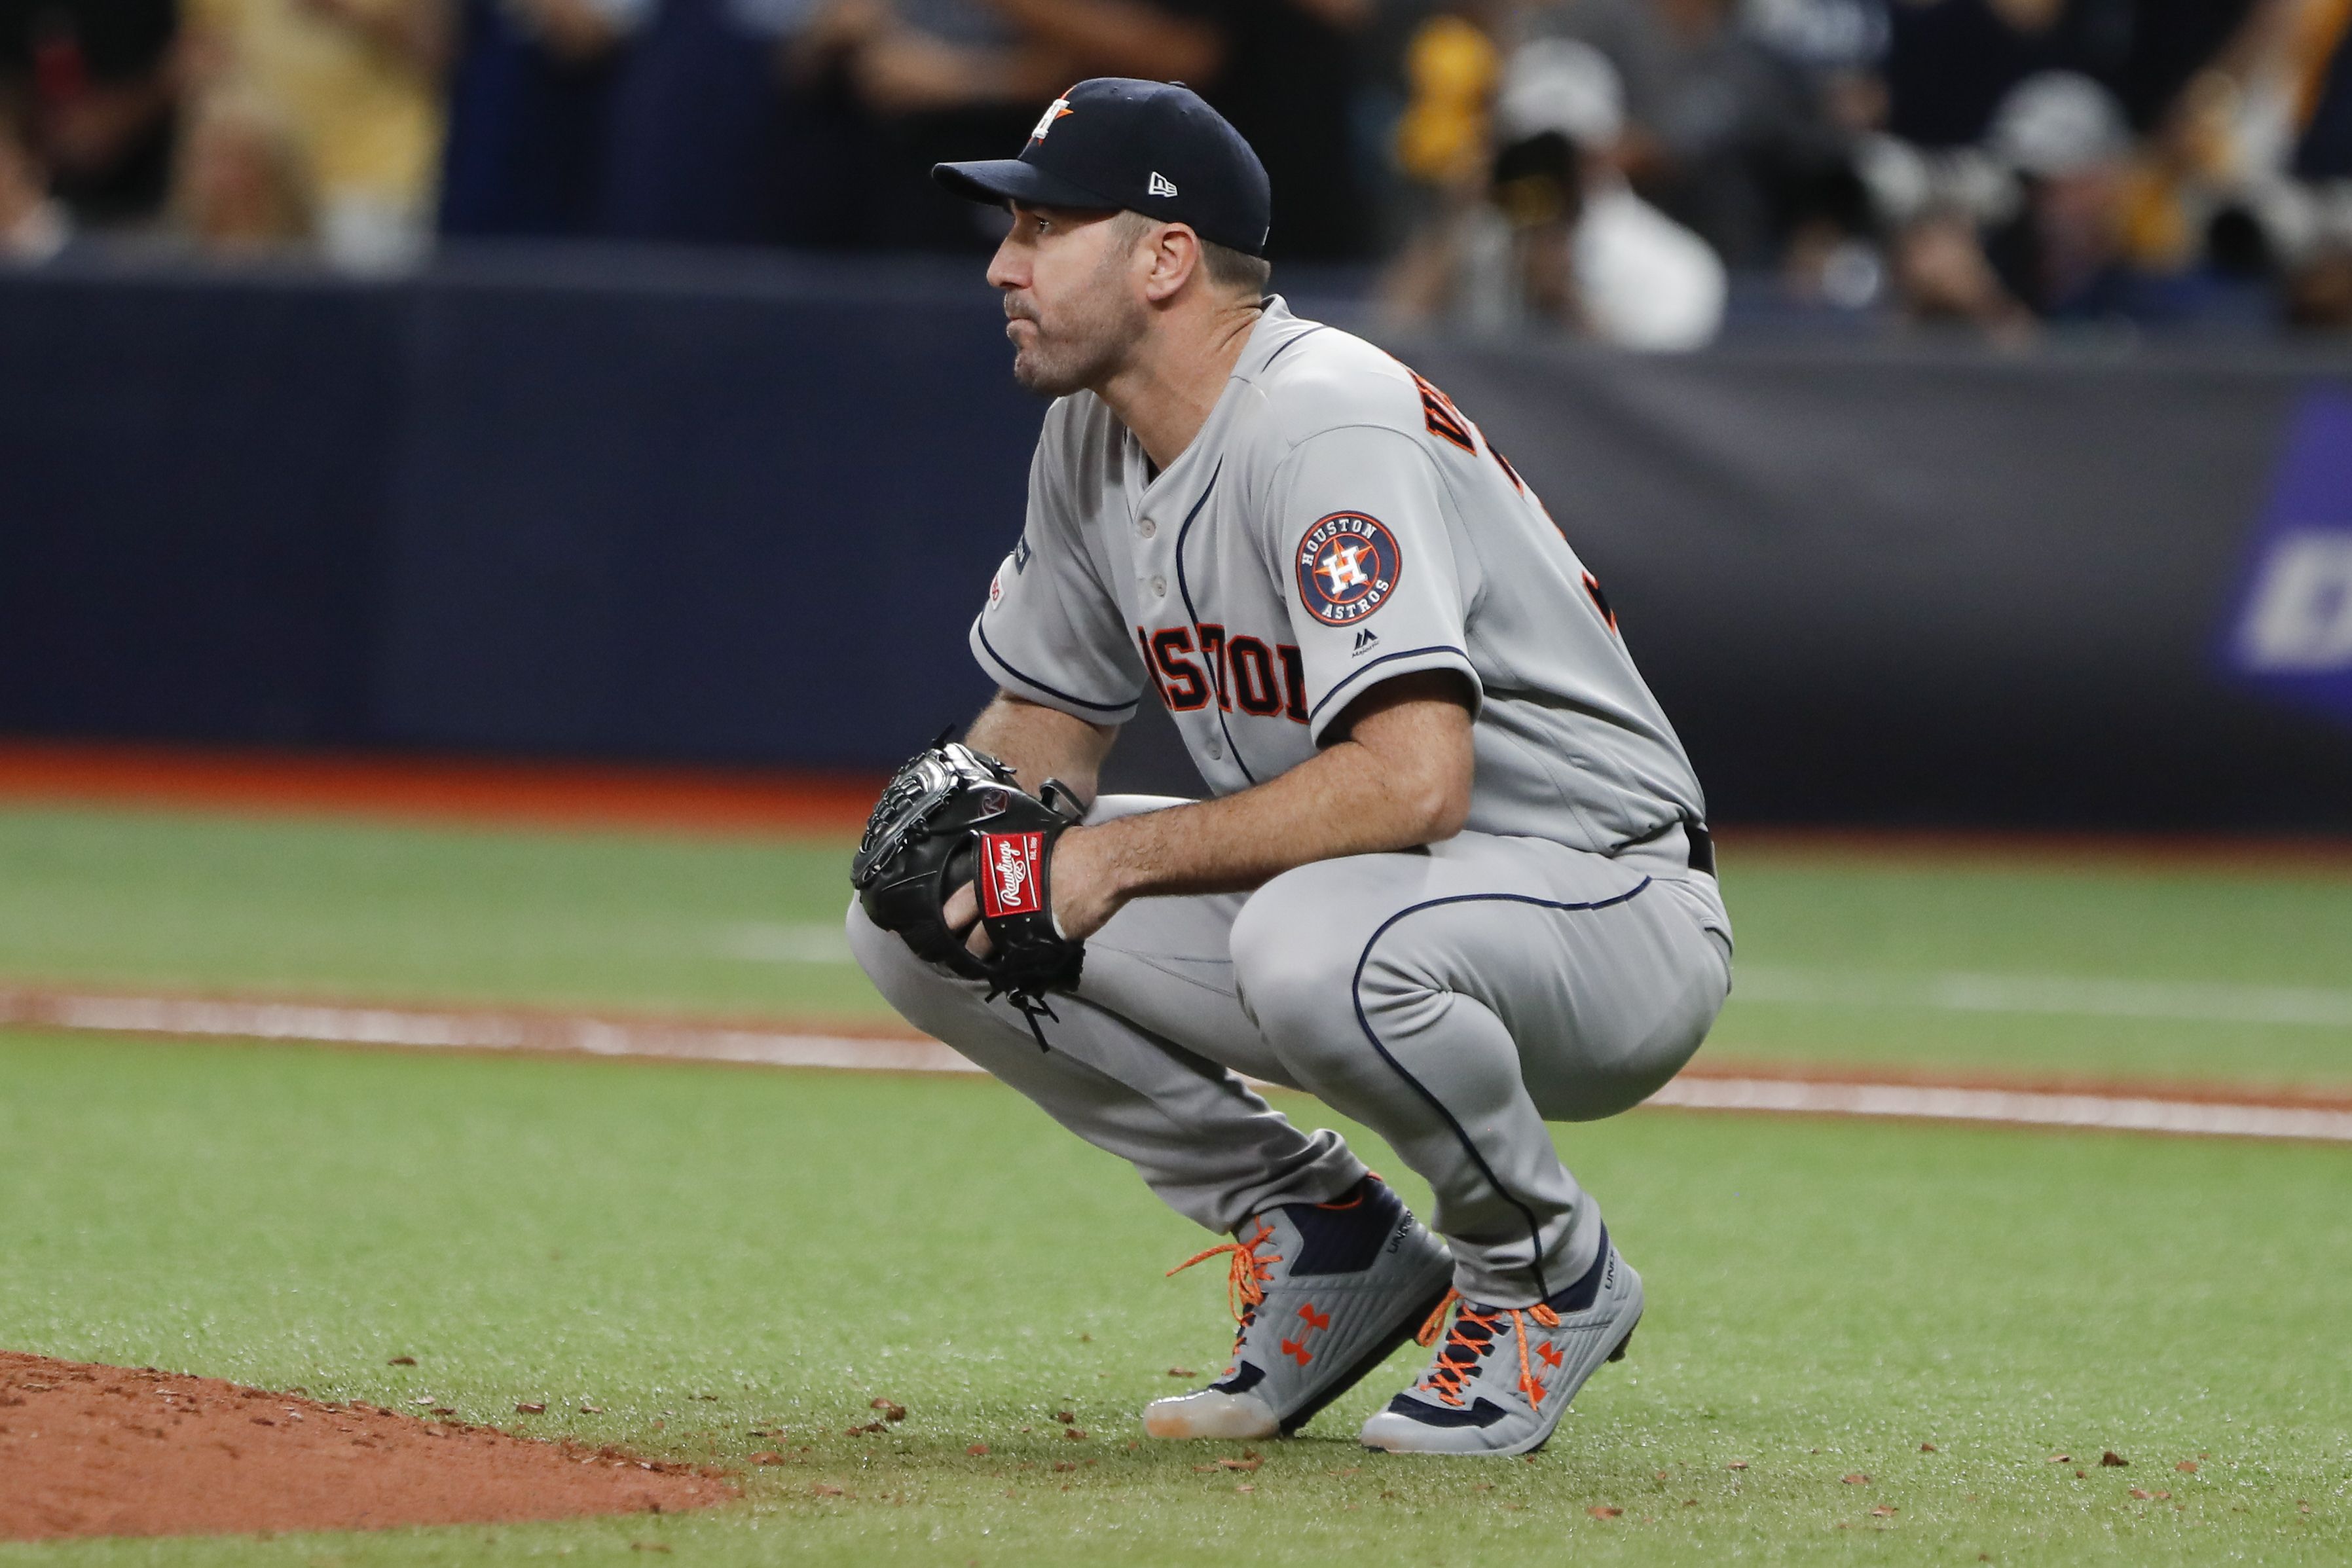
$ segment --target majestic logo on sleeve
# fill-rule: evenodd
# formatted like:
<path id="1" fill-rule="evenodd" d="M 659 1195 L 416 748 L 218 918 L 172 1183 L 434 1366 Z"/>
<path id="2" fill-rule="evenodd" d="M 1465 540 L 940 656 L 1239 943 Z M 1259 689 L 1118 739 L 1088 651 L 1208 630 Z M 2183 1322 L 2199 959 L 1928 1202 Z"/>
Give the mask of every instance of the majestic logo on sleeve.
<path id="1" fill-rule="evenodd" d="M 1035 872 L 1044 853 L 1043 834 L 1036 831 L 982 835 L 981 876 L 977 879 L 984 915 L 994 916 L 1039 913 L 1044 906 Z"/>
<path id="2" fill-rule="evenodd" d="M 1343 627 L 1374 612 L 1392 594 L 1401 575 L 1402 553 L 1392 534 L 1376 519 L 1361 514 L 1343 512 L 1327 516 L 1308 529 L 1299 547 L 1296 563 L 1301 601 L 1311 614 L 1327 624 Z"/>

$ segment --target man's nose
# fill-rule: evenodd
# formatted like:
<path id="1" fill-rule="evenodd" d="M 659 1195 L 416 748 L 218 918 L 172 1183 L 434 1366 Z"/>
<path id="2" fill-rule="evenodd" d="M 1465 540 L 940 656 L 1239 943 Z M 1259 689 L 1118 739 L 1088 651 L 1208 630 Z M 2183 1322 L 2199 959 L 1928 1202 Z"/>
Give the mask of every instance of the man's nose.
<path id="1" fill-rule="evenodd" d="M 992 256 L 986 274 L 987 281 L 1001 289 L 1024 287 L 1027 280 L 1024 272 L 1017 264 L 1009 240 L 1000 244 Z"/>

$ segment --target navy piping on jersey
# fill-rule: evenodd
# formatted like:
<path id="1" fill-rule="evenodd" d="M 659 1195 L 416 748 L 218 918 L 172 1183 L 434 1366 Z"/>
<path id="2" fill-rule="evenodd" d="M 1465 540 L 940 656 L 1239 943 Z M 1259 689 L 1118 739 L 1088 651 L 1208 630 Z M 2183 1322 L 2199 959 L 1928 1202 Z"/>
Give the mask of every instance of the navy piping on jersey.
<path id="1" fill-rule="evenodd" d="M 1324 329 L 1325 325 L 1318 325 L 1299 333 L 1286 341 L 1274 351 L 1254 374 L 1262 374 L 1284 353 L 1290 348 L 1306 338 Z"/>
<path id="2" fill-rule="evenodd" d="M 1450 645 L 1432 645 L 1424 647 L 1398 651 L 1374 659 L 1355 670 L 1335 685 L 1309 711 L 1309 722 L 1349 685 L 1371 670 L 1391 661 L 1438 653 L 1459 654 L 1467 663 L 1468 656 L 1463 649 Z"/>
<path id="3" fill-rule="evenodd" d="M 1003 669 L 1028 685 L 1074 706 L 1101 712 L 1118 714 L 1132 708 L 1136 703 L 1111 704 L 1098 703 L 1076 697 L 1034 678 L 1021 671 L 1003 656 L 988 639 L 982 621 L 976 617 L 973 629 L 984 650 Z"/>
<path id="4" fill-rule="evenodd" d="M 1412 1074 L 1381 1043 L 1369 1019 L 1362 998 L 1362 978 L 1378 941 L 1392 927 L 1411 915 L 1444 905 L 1477 902 L 1516 903 L 1555 911 L 1570 913 L 1597 911 L 1628 904 L 1653 884 L 1647 876 L 1625 893 L 1591 903 L 1565 903 L 1511 894 L 1479 894 L 1450 895 L 1411 905 L 1386 918 L 1367 940 L 1351 979 L 1351 998 L 1360 1030 L 1382 1061 L 1439 1114 L 1492 1189 L 1519 1213 L 1528 1227 L 1531 1249 L 1530 1264 L 1538 1300 L 1549 1300 L 1552 1293 L 1541 1269 L 1540 1225 L 1532 1212 L 1500 1182 L 1463 1126 L 1433 1092 Z"/>
<path id="5" fill-rule="evenodd" d="M 1183 549 L 1191 527 L 1205 507 L 1222 473 L 1222 457 L 1206 486 L 1181 524 L 1174 552 L 1180 595 L 1192 625 L 1196 646 L 1201 636 L 1199 617 L 1192 601 L 1184 563 Z M 1228 754 L 1253 786 L 1258 781 L 1232 738 L 1223 703 L 1219 701 L 1214 709 Z M 1223 671 L 1212 671 L 1213 695 L 1217 695 L 1213 688 L 1222 686 Z"/>

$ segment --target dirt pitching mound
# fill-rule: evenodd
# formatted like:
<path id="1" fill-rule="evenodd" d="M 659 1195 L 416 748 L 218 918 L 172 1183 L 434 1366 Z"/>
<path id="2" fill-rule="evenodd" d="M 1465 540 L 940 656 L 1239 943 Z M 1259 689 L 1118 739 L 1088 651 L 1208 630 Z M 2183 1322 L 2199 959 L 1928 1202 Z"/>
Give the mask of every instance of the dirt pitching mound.
<path id="1" fill-rule="evenodd" d="M 71 1363 L 0 1350 L 0 1540 L 377 1529 L 407 1525 L 500 1522 L 698 1508 L 740 1495 L 717 1469 L 637 1460 L 610 1448 L 538 1441 L 448 1421 L 425 1420 L 355 1402 L 342 1406 L 184 1375 Z"/>

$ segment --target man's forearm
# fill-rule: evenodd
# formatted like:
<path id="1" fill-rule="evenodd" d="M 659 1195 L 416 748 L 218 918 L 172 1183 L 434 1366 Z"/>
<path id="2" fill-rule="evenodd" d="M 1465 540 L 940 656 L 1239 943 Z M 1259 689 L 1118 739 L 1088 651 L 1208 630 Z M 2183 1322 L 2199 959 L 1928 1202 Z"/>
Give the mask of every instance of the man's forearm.
<path id="1" fill-rule="evenodd" d="M 1474 769 L 1469 711 L 1456 675 L 1433 672 L 1385 683 L 1342 719 L 1339 736 L 1314 758 L 1265 783 L 1225 798 L 1118 820 L 1088 831 L 1068 846 L 1087 859 L 1116 902 L 1149 895 L 1249 891 L 1287 870 L 1327 858 L 1412 848 L 1454 836 L 1465 821 Z"/>
<path id="2" fill-rule="evenodd" d="M 1446 834 L 1434 832 L 1424 802 L 1402 795 L 1373 754 L 1352 743 L 1341 743 L 1275 779 L 1232 796 L 1119 819 L 1093 831 L 1087 849 L 1099 856 L 1105 875 L 1122 900 L 1141 896 L 1250 891 L 1284 872 L 1319 860 L 1413 847 Z"/>
<path id="3" fill-rule="evenodd" d="M 1045 706 L 1002 694 L 974 720 L 964 739 L 973 749 L 993 756 L 1013 768 L 1024 789 L 1035 793 L 1047 779 L 1057 779 L 1090 805 L 1097 792 L 1100 767 L 1118 732 L 1114 728 L 1094 725 Z"/>

